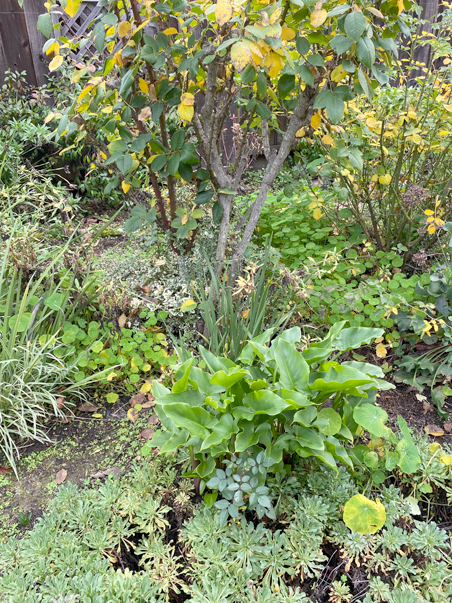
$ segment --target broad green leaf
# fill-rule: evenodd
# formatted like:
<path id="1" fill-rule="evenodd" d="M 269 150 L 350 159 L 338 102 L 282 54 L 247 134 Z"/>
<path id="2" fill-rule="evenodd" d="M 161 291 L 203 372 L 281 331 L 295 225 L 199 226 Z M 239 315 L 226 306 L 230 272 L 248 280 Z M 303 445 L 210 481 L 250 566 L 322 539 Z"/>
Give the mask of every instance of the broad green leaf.
<path id="1" fill-rule="evenodd" d="M 334 348 L 342 352 L 355 349 L 369 343 L 376 338 L 381 337 L 384 333 L 383 329 L 378 328 L 356 327 L 344 329 L 334 338 Z"/>
<path id="2" fill-rule="evenodd" d="M 171 148 L 173 151 L 177 151 L 181 150 L 185 140 L 185 128 L 181 128 L 175 132 L 171 137 L 171 141 L 170 144 Z"/>
<path id="3" fill-rule="evenodd" d="M 398 424 L 404 438 L 396 445 L 396 453 L 400 456 L 397 463 L 402 471 L 408 474 L 412 474 L 416 472 L 419 466 L 421 460 L 416 446 L 412 438 L 410 431 L 406 422 L 401 416 L 398 416 Z"/>
<path id="4" fill-rule="evenodd" d="M 217 424 L 214 425 L 212 433 L 204 440 L 201 446 L 201 450 L 205 450 L 217 445 L 227 439 L 230 439 L 232 435 L 238 432 L 237 424 L 229 413 L 224 413 L 221 417 Z"/>
<path id="5" fill-rule="evenodd" d="M 325 372 L 321 372 L 313 375 L 317 377 L 310 386 L 312 390 L 316 390 L 325 394 L 329 394 L 340 391 L 346 392 L 362 385 L 374 383 L 374 379 L 356 370 L 349 367 L 337 365 L 338 366 L 332 366 Z"/>
<path id="6" fill-rule="evenodd" d="M 328 436 L 325 441 L 325 447 L 336 459 L 353 468 L 353 464 L 346 450 L 342 445 L 336 438 L 332 436 Z"/>
<path id="7" fill-rule="evenodd" d="M 283 389 L 279 393 L 283 399 L 287 401 L 293 409 L 304 408 L 313 404 L 313 401 L 307 397 L 307 395 L 291 390 Z"/>
<path id="8" fill-rule="evenodd" d="M 213 384 L 220 385 L 228 390 L 236 383 L 242 380 L 246 375 L 250 375 L 248 371 L 237 367 L 227 370 L 222 370 L 218 371 L 211 377 L 210 382 Z"/>
<path id="9" fill-rule="evenodd" d="M 388 418 L 386 411 L 376 406 L 369 404 L 363 404 L 356 407 L 353 412 L 353 417 L 357 424 L 361 426 L 373 436 L 387 438 L 390 433 L 390 429 L 385 424 Z"/>
<path id="10" fill-rule="evenodd" d="M 346 34 L 356 42 L 360 39 L 365 30 L 367 25 L 367 21 L 364 15 L 360 11 L 356 11 L 347 15 L 344 22 L 344 27 Z"/>
<path id="11" fill-rule="evenodd" d="M 183 392 L 187 390 L 190 374 L 191 368 L 194 360 L 194 356 L 185 361 L 179 369 L 176 375 L 177 380 L 174 384 L 172 388 L 172 393 L 176 393 L 175 394 Z"/>
<path id="12" fill-rule="evenodd" d="M 310 47 L 310 43 L 309 42 L 306 38 L 302 37 L 298 37 L 296 41 L 296 46 L 297 50 L 300 55 L 306 55 L 309 51 Z"/>
<path id="13" fill-rule="evenodd" d="M 283 389 L 300 391 L 301 392 L 309 392 L 309 388 L 308 384 L 310 371 L 309 366 L 301 354 L 295 349 L 294 345 L 284 340 L 280 339 L 275 351 L 275 359 L 280 374 L 279 379 Z"/>
<path id="14" fill-rule="evenodd" d="M 205 397 L 199 390 L 186 390 L 178 393 L 172 393 L 172 392 L 165 394 L 160 397 L 156 398 L 156 402 L 163 407 L 168 404 L 177 403 L 185 403 L 191 406 L 203 406 Z M 154 386 L 152 390 L 154 393 Z"/>
<path id="15" fill-rule="evenodd" d="M 313 87 L 314 85 L 314 75 L 306 65 L 302 65 L 297 67 L 297 71 L 299 75 L 303 82 L 304 82 L 309 86 Z"/>
<path id="16" fill-rule="evenodd" d="M 200 353 L 209 368 L 213 372 L 234 368 L 237 366 L 234 362 L 227 358 L 223 357 L 218 357 L 208 350 L 202 346 L 199 346 Z"/>
<path id="17" fill-rule="evenodd" d="M 295 86 L 295 75 L 287 74 L 283 74 L 278 81 L 277 87 L 279 96 L 283 99 L 290 93 Z"/>
<path id="18" fill-rule="evenodd" d="M 49 13 L 45 13 L 38 16 L 37 23 L 37 27 L 42 34 L 47 38 L 51 37 L 53 33 L 53 24 L 51 15 Z"/>
<path id="19" fill-rule="evenodd" d="M 329 118 L 335 124 L 339 122 L 342 118 L 344 114 L 345 107 L 345 103 L 339 95 L 333 93 L 328 96 L 326 103 L 326 111 Z"/>
<path id="20" fill-rule="evenodd" d="M 306 427 L 310 426 L 312 422 L 316 419 L 317 415 L 317 408 L 314 406 L 308 406 L 306 409 L 300 410 L 296 412 L 293 418 L 293 423 L 298 423 Z"/>
<path id="21" fill-rule="evenodd" d="M 210 381 L 211 375 L 208 373 L 197 367 L 192 367 L 191 369 L 189 383 L 193 389 L 197 389 L 206 396 L 214 396 L 223 393 L 225 390 L 225 388 L 221 386 L 213 384 Z"/>
<path id="22" fill-rule="evenodd" d="M 333 37 L 331 41 L 331 47 L 335 50 L 338 55 L 340 55 L 346 52 L 350 49 L 354 42 L 352 38 L 342 34 L 340 34 Z"/>
<path id="23" fill-rule="evenodd" d="M 324 450 L 324 438 L 318 434 L 316 430 L 302 426 L 298 425 L 293 425 L 293 434 L 301 446 L 311 448 L 317 450 Z"/>
<path id="24" fill-rule="evenodd" d="M 345 504 L 343 516 L 343 520 L 347 527 L 353 531 L 363 534 L 372 534 L 378 531 L 385 524 L 386 518 L 385 507 L 378 501 L 373 501 L 360 494 L 354 496 Z"/>
<path id="25" fill-rule="evenodd" d="M 357 50 L 358 57 L 363 64 L 370 69 L 375 61 L 375 48 L 372 40 L 366 37 L 363 37 L 358 41 Z"/>
<path id="26" fill-rule="evenodd" d="M 159 436 L 163 432 L 156 432 L 156 433 L 150 442 L 151 445 L 156 448 L 160 448 L 160 453 L 168 453 L 175 452 L 177 449 L 186 444 L 190 437 L 189 432 L 185 429 L 179 429 L 181 430 L 170 432 L 165 432 L 165 435 L 170 433 L 170 437 L 164 442 L 160 440 Z"/>
<path id="27" fill-rule="evenodd" d="M 192 436 L 206 438 L 210 435 L 210 431 L 216 423 L 217 419 L 211 415 L 204 409 L 197 406 L 191 406 L 187 403 L 175 402 L 165 404 L 164 409 L 165 414 L 172 420 L 177 427 L 187 429 Z"/>
<path id="28" fill-rule="evenodd" d="M 318 426 L 319 430 L 323 433 L 328 436 L 332 436 L 339 432 L 341 428 L 342 423 L 341 416 L 332 408 L 322 408 L 319 412 L 315 425 Z"/>
<path id="29" fill-rule="evenodd" d="M 262 390 L 245 395 L 242 403 L 249 409 L 251 410 L 253 415 L 263 415 L 276 416 L 288 408 L 289 404 L 279 396 L 268 390 Z"/>

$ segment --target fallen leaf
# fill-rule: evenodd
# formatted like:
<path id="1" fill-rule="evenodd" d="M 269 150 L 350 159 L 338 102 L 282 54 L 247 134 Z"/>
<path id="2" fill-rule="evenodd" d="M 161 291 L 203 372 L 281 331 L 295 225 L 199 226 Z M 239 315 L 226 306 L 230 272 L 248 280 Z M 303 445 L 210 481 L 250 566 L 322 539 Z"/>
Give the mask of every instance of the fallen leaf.
<path id="1" fill-rule="evenodd" d="M 147 294 L 151 293 L 152 289 L 151 286 L 147 285 L 138 288 L 144 293 Z"/>
<path id="2" fill-rule="evenodd" d="M 85 402 L 78 407 L 77 410 L 81 412 L 85 412 L 94 413 L 101 407 L 90 402 Z"/>
<path id="3" fill-rule="evenodd" d="M 151 408 L 156 404 L 153 402 L 146 402 L 141 405 L 142 410 L 143 409 L 147 409 Z"/>
<path id="4" fill-rule="evenodd" d="M 140 434 L 140 438 L 151 440 L 155 432 L 153 429 L 149 428 L 146 428 L 142 430 Z"/>
<path id="5" fill-rule="evenodd" d="M 448 433 L 452 432 L 452 420 L 450 420 L 445 423 L 444 424 L 444 430 L 447 434 Z"/>
<path id="6" fill-rule="evenodd" d="M 429 403 L 424 401 L 423 403 L 423 407 L 424 413 L 425 415 L 427 412 L 431 412 L 433 409 L 433 405 Z"/>
<path id="7" fill-rule="evenodd" d="M 12 467 L 4 466 L 0 466 L 0 475 L 4 475 L 12 471 Z"/>
<path id="8" fill-rule="evenodd" d="M 123 328 L 125 325 L 127 321 L 127 318 L 125 314 L 123 314 L 119 317 L 118 322 L 118 324 L 120 328 Z"/>
<path id="9" fill-rule="evenodd" d="M 114 468 L 109 468 L 105 470 L 91 475 L 90 478 L 95 479 L 101 479 L 106 477 L 112 473 L 118 476 L 122 474 L 122 470 L 118 467 L 112 467 Z"/>
<path id="10" fill-rule="evenodd" d="M 157 415 L 153 414 L 149 419 L 149 424 L 154 425 L 158 424 L 159 423 L 159 419 Z"/>
<path id="11" fill-rule="evenodd" d="M 63 408 L 65 402 L 63 397 L 58 397 L 56 400 L 57 404 L 57 408 L 59 409 Z"/>
<path id="12" fill-rule="evenodd" d="M 55 479 L 57 484 L 60 485 L 64 482 L 67 476 L 67 470 L 63 469 L 60 469 L 57 473 Z"/>
<path id="13" fill-rule="evenodd" d="M 92 416 L 94 418 L 102 419 L 103 417 L 103 415 L 99 413 L 93 413 Z"/>
<path id="14" fill-rule="evenodd" d="M 424 431 L 429 435 L 437 437 L 445 435 L 444 434 L 444 430 L 439 427 L 435 425 L 431 424 L 424 427 Z"/>
<path id="15" fill-rule="evenodd" d="M 152 388 L 152 381 L 150 382 L 146 382 L 141 386 L 140 390 L 143 394 L 149 392 Z"/>
<path id="16" fill-rule="evenodd" d="M 129 400 L 130 406 L 134 407 L 137 404 L 143 404 L 143 403 L 145 399 L 145 394 L 143 393 L 139 393 L 137 394 L 136 394 Z"/>
<path id="17" fill-rule="evenodd" d="M 134 408 L 130 408 L 127 413 L 127 417 L 130 418 L 128 419 L 134 423 L 135 423 L 138 417 L 139 411 Z"/>

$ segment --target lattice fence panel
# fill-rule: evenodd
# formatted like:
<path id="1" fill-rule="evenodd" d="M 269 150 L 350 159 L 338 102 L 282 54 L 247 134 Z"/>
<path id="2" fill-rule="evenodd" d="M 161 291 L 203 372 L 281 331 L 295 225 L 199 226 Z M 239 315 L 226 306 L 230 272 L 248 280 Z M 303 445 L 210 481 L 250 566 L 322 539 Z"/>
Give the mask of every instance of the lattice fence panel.
<path id="1" fill-rule="evenodd" d="M 60 23 L 59 35 L 65 36 L 71 38 L 81 36 L 92 30 L 95 24 L 94 20 L 104 9 L 98 6 L 98 0 L 83 0 L 79 10 L 73 19 L 61 10 L 61 14 L 54 13 L 52 16 L 54 25 Z M 77 52 L 72 54 L 74 59 L 79 60 L 86 55 L 92 55 L 96 53 L 94 45 L 90 42 Z"/>

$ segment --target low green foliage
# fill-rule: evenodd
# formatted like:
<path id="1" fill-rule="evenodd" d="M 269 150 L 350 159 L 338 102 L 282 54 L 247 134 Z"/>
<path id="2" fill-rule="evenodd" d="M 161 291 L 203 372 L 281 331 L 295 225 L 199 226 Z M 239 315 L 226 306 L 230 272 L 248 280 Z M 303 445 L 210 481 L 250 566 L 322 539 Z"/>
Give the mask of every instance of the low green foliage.
<path id="1" fill-rule="evenodd" d="M 67 322 L 63 325 L 61 341 L 67 346 L 62 350 L 66 356 L 76 358 L 76 363 L 79 370 L 75 376 L 76 381 L 84 380 L 88 376 L 101 369 L 106 371 L 104 382 L 109 382 L 116 387 L 121 383 L 130 392 L 141 386 L 144 379 L 162 367 L 176 363 L 176 356 L 167 354 L 167 342 L 162 328 L 158 323 L 167 317 L 167 313 L 163 311 L 156 313 L 144 309 L 139 315 L 137 319 L 132 321 L 131 328 L 123 326 L 116 326 L 110 321 L 104 325 L 97 321 L 88 321 L 82 317 L 72 322 Z"/>
<path id="2" fill-rule="evenodd" d="M 344 444 L 352 441 L 358 427 L 352 409 L 366 401 L 375 400 L 377 390 L 394 387 L 383 380 L 383 372 L 376 366 L 358 362 L 337 363 L 334 359 L 343 352 L 357 348 L 382 335 L 381 329 L 359 328 L 344 329 L 345 321 L 335 325 L 324 340 L 313 344 L 301 352 L 297 351 L 302 334 L 298 326 L 287 330 L 270 342 L 273 330 L 269 329 L 246 345 L 236 363 L 227 358 L 217 356 L 200 346 L 204 369 L 197 366 L 193 357 L 185 361 L 176 373 L 172 391 L 154 380 L 152 391 L 157 401 L 156 411 L 165 429 L 144 446 L 142 453 L 147 455 L 157 446 L 164 452 L 171 452 L 183 447 L 189 449 L 192 457 L 192 470 L 189 476 L 201 480 L 201 491 L 215 470 L 215 460 L 220 463 L 231 454 L 239 454 L 246 451 L 258 453 L 263 449 L 267 458 L 283 467 L 283 456 L 316 457 L 335 469 L 338 461 L 353 466 Z M 332 408 L 322 407 L 331 398 Z"/>
<path id="3" fill-rule="evenodd" d="M 65 601 L 91 600 L 97 603 L 175 603 L 182 598 L 190 603 L 289 603 L 319 601 L 319 595 L 337 602 L 338 593 L 364 596 L 365 603 L 448 603 L 452 595 L 451 548 L 447 532 L 428 515 L 435 509 L 415 485 L 421 482 L 427 466 L 434 466 L 436 491 L 431 500 L 444 500 L 444 492 L 451 492 L 452 476 L 450 466 L 442 464 L 441 474 L 437 468 L 439 456 L 426 441 L 420 441 L 418 449 L 422 463 L 403 487 L 396 472 L 390 475 L 391 485 L 372 487 L 364 501 L 369 508 L 383 508 L 386 518 L 384 527 L 374 534 L 353 532 L 344 523 L 343 516 L 349 500 L 354 500 L 360 489 L 343 466 L 336 472 L 312 457 L 296 461 L 287 479 L 270 481 L 268 495 L 277 514 L 278 521 L 252 522 L 241 513 L 235 520 L 221 522 L 221 510 L 197 503 L 187 482 L 178 478 L 180 458 L 176 464 L 167 457 L 154 456 L 148 465 L 135 465 L 124 477 L 110 476 L 104 482 L 80 489 L 69 483 L 59 488 L 46 513 L 22 539 L 11 538 L 0 546 L 0 596 L 10 603 L 32 600 L 41 603 L 53 603 L 64 593 Z M 450 447 L 444 447 L 442 454 L 451 454 Z"/>

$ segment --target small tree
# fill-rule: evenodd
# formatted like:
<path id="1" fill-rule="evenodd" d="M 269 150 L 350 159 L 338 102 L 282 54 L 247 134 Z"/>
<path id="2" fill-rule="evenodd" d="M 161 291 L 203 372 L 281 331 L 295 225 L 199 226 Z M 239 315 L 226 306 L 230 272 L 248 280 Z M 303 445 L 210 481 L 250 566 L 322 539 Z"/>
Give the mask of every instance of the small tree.
<path id="1" fill-rule="evenodd" d="M 58 69 L 75 49 L 88 48 L 83 64 L 74 65 L 72 82 L 83 82 L 85 88 L 60 117 L 58 132 L 78 130 L 78 140 L 102 131 L 108 145 L 104 164 L 116 164 L 119 175 L 107 186 L 140 187 L 145 179 L 152 185 L 156 206 L 147 211 L 142 207 L 134 208 L 128 229 L 137 229 L 146 221 L 156 220 L 161 228 L 171 232 L 174 249 L 180 253 L 192 247 L 203 210 L 199 207 L 190 212 L 179 203 L 177 179 L 196 183 L 193 201 L 198 206 L 211 202 L 214 221 L 219 222 L 216 262 L 219 271 L 226 254 L 233 203 L 251 152 L 248 133 L 260 131 L 267 164 L 256 200 L 247 214 L 243 232 L 233 252 L 232 277 L 236 277 L 244 253 L 250 241 L 269 191 L 296 141 L 308 128 L 328 136 L 343 117 L 347 102 L 357 94 L 371 96 L 396 50 L 395 39 L 402 23 L 400 12 L 412 4 L 406 0 L 385 1 L 378 10 L 364 2 L 351 5 L 341 0 L 320 1 L 287 0 L 271 3 L 267 0 L 200 0 L 193 2 L 178 0 L 157 3 L 153 0 L 99 0 L 106 11 L 98 17 L 89 33 L 72 39 L 52 37 L 52 13 L 75 15 L 82 0 L 60 0 L 62 9 L 52 0 L 46 3 L 48 13 L 40 16 L 38 26 L 49 39 L 44 50 L 53 55 L 50 70 Z M 242 134 L 232 165 L 226 163 L 222 152 L 222 136 L 225 121 L 234 104 L 237 108 Z M 281 139 L 278 149 L 271 149 L 270 130 L 278 131 Z"/>

